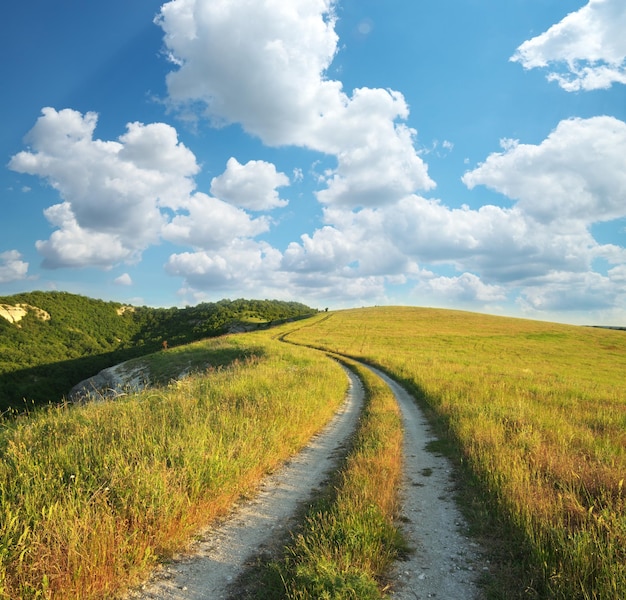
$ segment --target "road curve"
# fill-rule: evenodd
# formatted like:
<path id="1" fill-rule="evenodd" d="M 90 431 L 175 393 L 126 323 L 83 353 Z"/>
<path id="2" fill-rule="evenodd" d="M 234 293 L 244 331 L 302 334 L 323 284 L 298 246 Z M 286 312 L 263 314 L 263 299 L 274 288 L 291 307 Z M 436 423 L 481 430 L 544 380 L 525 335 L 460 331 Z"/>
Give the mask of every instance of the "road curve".
<path id="1" fill-rule="evenodd" d="M 271 546 L 272 541 L 282 538 L 293 526 L 295 516 L 300 505 L 311 497 L 313 491 L 322 485 L 332 471 L 336 468 L 341 449 L 355 430 L 363 403 L 364 394 L 361 382 L 352 372 L 346 369 L 350 382 L 350 388 L 345 402 L 328 426 L 282 468 L 269 476 L 262 482 L 259 492 L 254 498 L 241 502 L 227 519 L 203 532 L 200 539 L 186 554 L 157 570 L 149 582 L 127 596 L 127 600 L 215 600 L 229 597 L 229 587 L 241 573 L 248 559 L 264 547 Z"/>
<path id="2" fill-rule="evenodd" d="M 256 497 L 241 502 L 224 521 L 207 529 L 189 551 L 157 570 L 147 583 L 127 596 L 125 600 L 215 600 L 237 597 L 233 586 L 249 559 L 279 540 L 294 526 L 298 509 L 325 480 L 336 467 L 343 446 L 356 427 L 364 399 L 363 387 L 358 377 L 346 368 L 351 385 L 345 403 L 325 430 L 314 438 L 309 445 L 282 468 L 265 478 Z M 393 583 L 389 597 L 395 600 L 423 600 L 430 597 L 451 600 L 475 600 L 480 597 L 477 580 L 481 570 L 488 568 L 481 549 L 463 534 L 464 521 L 454 501 L 453 469 L 447 459 L 426 449 L 428 443 L 435 440 L 425 417 L 409 393 L 380 370 L 365 365 L 388 384 L 400 405 L 404 427 L 404 479 L 401 492 L 403 530 L 409 544 L 415 550 L 406 561 L 398 562 L 389 578 Z"/>

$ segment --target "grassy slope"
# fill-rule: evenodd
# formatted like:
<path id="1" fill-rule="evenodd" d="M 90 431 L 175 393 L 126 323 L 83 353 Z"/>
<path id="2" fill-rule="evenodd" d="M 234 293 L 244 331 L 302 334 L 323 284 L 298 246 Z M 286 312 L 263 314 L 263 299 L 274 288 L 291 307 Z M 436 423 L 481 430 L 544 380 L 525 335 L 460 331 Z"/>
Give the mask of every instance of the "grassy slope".
<path id="1" fill-rule="evenodd" d="M 228 366 L 208 367 L 207 371 L 163 388 L 154 389 L 113 402 L 96 402 L 74 407 L 54 407 L 36 412 L 29 417 L 0 423 L 0 598 L 14 600 L 41 597 L 68 600 L 111 599 L 179 546 L 199 527 L 225 511 L 235 498 L 250 491 L 261 476 L 297 450 L 328 421 L 344 398 L 348 381 L 340 367 L 319 353 L 305 348 L 293 348 L 259 333 L 234 336 L 192 344 L 188 350 L 195 356 L 202 351 L 217 364 L 224 362 L 224 357 L 241 356 Z M 167 351 L 158 355 L 186 366 L 185 353 Z"/>
<path id="2" fill-rule="evenodd" d="M 626 340 L 625 332 L 577 327 L 443 310 L 387 307 L 344 311 L 318 317 L 287 337 L 299 343 L 306 343 L 375 363 L 408 384 L 420 399 L 434 411 L 442 428 L 458 446 L 462 460 L 466 461 L 507 526 L 520 535 L 523 544 L 526 580 L 517 593 L 521 597 L 618 599 L 626 586 L 626 528 L 624 482 L 626 471 Z"/>
<path id="3" fill-rule="evenodd" d="M 0 304 L 33 306 L 46 312 L 50 319 L 38 319 L 38 311 L 30 309 L 19 323 L 12 323 L 0 316 L 0 413 L 8 409 L 20 411 L 34 404 L 58 403 L 75 384 L 114 364 L 158 350 L 166 340 L 171 347 L 224 333 L 236 325 L 240 329 L 260 327 L 265 323 L 309 315 L 315 311 L 299 303 L 270 300 L 226 300 L 183 308 L 124 307 L 118 303 L 99 300 L 64 292 L 32 292 L 0 298 Z"/>
<path id="4" fill-rule="evenodd" d="M 121 400 L 71 409 L 62 407 L 1 425 L 0 446 L 0 598 L 33 598 L 42 592 L 56 598 L 111 598 L 125 584 L 173 549 L 187 534 L 249 487 L 264 470 L 297 447 L 326 420 L 345 392 L 345 378 L 336 365 L 311 352 L 280 346 L 265 333 L 229 337 L 189 347 L 192 352 L 160 353 L 154 369 L 168 379 L 171 367 L 162 360 L 197 364 L 201 346 L 216 365 L 238 356 L 234 365 L 209 369 L 209 377 L 199 375 L 171 386 Z M 379 308 L 331 313 L 300 324 L 290 339 L 365 358 L 404 380 L 433 411 L 507 524 L 522 536 L 528 577 L 526 592 L 511 588 L 505 597 L 596 598 L 617 599 L 624 583 L 624 502 L 622 478 L 625 472 L 626 422 L 622 376 L 626 362 L 626 338 L 623 333 L 460 313 L 409 308 Z M 306 584 L 300 581 L 292 593 L 297 596 Z M 315 586 L 316 569 L 314 564 L 310 576 Z M 313 534 L 325 528 L 314 524 Z"/>

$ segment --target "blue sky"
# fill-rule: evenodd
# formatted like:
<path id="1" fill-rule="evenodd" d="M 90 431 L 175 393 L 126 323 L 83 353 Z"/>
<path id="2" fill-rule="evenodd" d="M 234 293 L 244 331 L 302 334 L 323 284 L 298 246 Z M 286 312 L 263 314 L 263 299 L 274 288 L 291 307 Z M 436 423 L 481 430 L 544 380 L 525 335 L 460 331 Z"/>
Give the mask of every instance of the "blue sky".
<path id="1" fill-rule="evenodd" d="M 318 308 L 395 304 L 445 307 L 564 322 L 626 325 L 626 37 L 626 6 L 622 0 L 444 0 L 429 3 L 394 0 L 199 0 L 86 2 L 23 0 L 8 4 L 0 27 L 2 95 L 0 262 L 0 296 L 33 290 L 64 290 L 96 298 L 156 306 L 175 306 L 240 297 L 297 300 Z"/>

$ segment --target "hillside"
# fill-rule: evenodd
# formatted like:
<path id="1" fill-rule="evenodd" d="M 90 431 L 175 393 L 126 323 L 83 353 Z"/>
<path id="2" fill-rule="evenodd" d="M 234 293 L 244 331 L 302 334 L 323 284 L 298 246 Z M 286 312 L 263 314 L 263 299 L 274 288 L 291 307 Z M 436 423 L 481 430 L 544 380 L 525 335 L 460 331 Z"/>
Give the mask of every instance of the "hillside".
<path id="1" fill-rule="evenodd" d="M 160 349 L 165 340 L 170 347 L 196 340 L 310 315 L 316 311 L 300 303 L 271 300 L 225 300 L 183 308 L 157 308 L 128 306 L 63 292 L 32 292 L 0 298 L 0 413 L 12 408 L 20 410 L 31 404 L 40 404 L 60 401 L 73 385 L 116 363 Z"/>

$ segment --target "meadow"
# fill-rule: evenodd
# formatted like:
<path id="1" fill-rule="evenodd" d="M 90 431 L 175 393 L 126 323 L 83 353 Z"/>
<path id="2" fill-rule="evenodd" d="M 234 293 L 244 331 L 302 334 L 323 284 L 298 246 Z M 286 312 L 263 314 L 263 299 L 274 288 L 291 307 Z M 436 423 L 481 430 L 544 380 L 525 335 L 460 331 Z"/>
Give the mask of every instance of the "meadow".
<path id="1" fill-rule="evenodd" d="M 379 307 L 335 312 L 309 320 L 285 339 L 357 358 L 380 367 L 406 385 L 427 410 L 450 449 L 476 483 L 484 501 L 482 517 L 496 523 L 498 529 L 491 538 L 509 537 L 509 544 L 497 547 L 497 553 L 510 553 L 510 567 L 520 578 L 509 582 L 508 597 L 619 600 L 626 589 L 626 525 L 624 479 L 626 475 L 626 332 L 442 310 L 401 307 Z"/>
<path id="2" fill-rule="evenodd" d="M 183 371 L 190 359 L 198 369 L 197 353 L 204 354 L 205 370 L 166 386 L 126 395 L 113 402 L 94 401 L 83 405 L 56 406 L 0 421 L 0 597 L 4 600 L 44 598 L 68 600 L 109 599 L 120 596 L 127 587 L 141 580 L 158 561 L 165 560 L 186 543 L 197 530 L 228 510 L 236 498 L 251 493 L 260 478 L 302 447 L 328 421 L 345 398 L 347 379 L 339 364 L 310 349 L 290 347 L 262 335 L 228 336 L 193 344 L 188 351 L 162 352 L 155 363 L 160 374 L 165 355 Z"/>
<path id="3" fill-rule="evenodd" d="M 452 311 L 403 307 L 381 307 L 324 313 L 270 330 L 219 337 L 143 357 L 156 387 L 110 400 L 35 409 L 31 414 L 7 415 L 0 423 L 0 599 L 98 600 L 120 597 L 128 587 L 142 580 L 157 562 L 168 559 L 207 523 L 226 512 L 237 498 L 251 493 L 261 477 L 303 446 L 329 420 L 345 397 L 348 383 L 340 364 L 308 346 L 372 363 L 404 383 L 425 410 L 442 439 L 432 450 L 445 452 L 459 465 L 467 509 L 476 534 L 492 544 L 495 583 L 486 582 L 485 598 L 534 598 L 619 600 L 626 585 L 626 523 L 624 489 L 626 463 L 626 333 Z M 401 511 L 396 494 L 401 470 L 401 423 L 390 390 L 368 371 L 351 362 L 362 378 L 367 392 L 366 408 L 342 469 L 306 517 L 283 556 L 267 566 L 263 598 L 384 598 L 385 575 L 394 559 L 405 550 L 395 522 Z"/>

